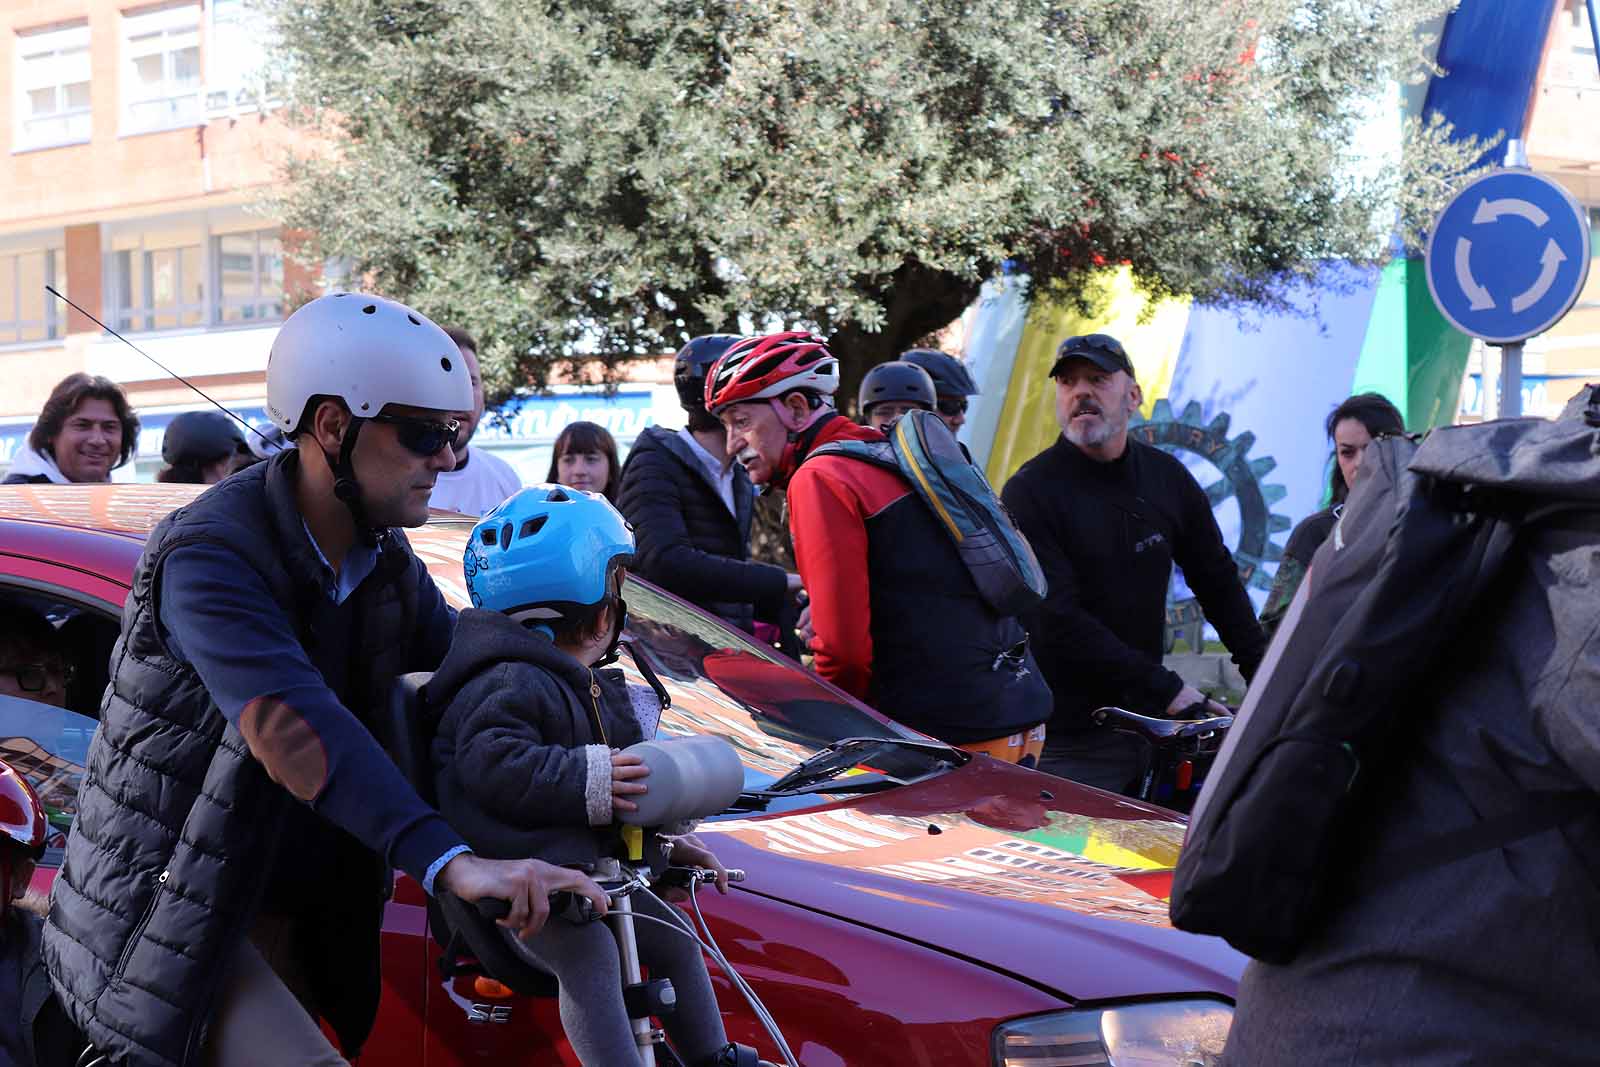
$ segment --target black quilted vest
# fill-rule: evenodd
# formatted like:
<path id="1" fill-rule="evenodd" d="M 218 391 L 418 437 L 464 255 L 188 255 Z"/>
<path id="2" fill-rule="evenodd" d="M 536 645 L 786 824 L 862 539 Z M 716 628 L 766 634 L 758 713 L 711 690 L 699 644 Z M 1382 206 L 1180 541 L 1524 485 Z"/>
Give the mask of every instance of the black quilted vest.
<path id="1" fill-rule="evenodd" d="M 161 566 L 175 547 L 201 541 L 225 544 L 261 573 L 272 594 L 260 610 L 287 614 L 319 668 L 314 622 L 324 598 L 318 578 L 320 565 L 294 501 L 299 456 L 291 450 L 229 479 L 164 519 L 152 532 L 137 566 L 79 799 L 79 810 L 53 892 L 43 951 L 53 984 L 72 1018 L 99 1050 L 118 1063 L 171 1066 L 199 1064 L 205 1031 L 232 955 L 253 925 L 280 846 L 280 831 L 296 799 L 272 780 L 213 702 L 193 669 L 169 655 L 156 619 Z M 319 1006 L 349 1054 L 370 1032 L 381 987 L 377 948 L 388 874 L 379 857 L 339 831 L 324 864 L 346 875 L 325 880 L 315 913 L 299 917 L 303 961 Z M 361 624 L 350 662 L 366 668 L 339 696 L 357 715 L 400 672 L 433 668 L 415 655 L 416 592 L 422 567 L 401 535 L 385 530 L 378 569 L 353 595 Z"/>

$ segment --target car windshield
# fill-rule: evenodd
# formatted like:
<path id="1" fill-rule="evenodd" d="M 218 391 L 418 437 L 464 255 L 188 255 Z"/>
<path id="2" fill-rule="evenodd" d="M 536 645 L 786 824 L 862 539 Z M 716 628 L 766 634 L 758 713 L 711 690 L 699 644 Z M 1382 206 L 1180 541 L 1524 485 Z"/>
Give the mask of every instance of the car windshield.
<path id="1" fill-rule="evenodd" d="M 882 720 L 842 696 L 782 656 L 716 620 L 647 585 L 630 579 L 624 590 L 632 650 L 645 657 L 671 695 L 672 707 L 662 716 L 661 735 L 717 734 L 737 748 L 744 764 L 746 791 L 765 791 L 806 760 L 844 738 L 919 738 L 925 746 L 868 746 L 862 750 L 872 756 L 871 770 L 893 779 L 909 780 L 950 765 L 926 746 L 938 746 Z M 774 798 L 765 808 L 770 811 L 817 804 L 815 795 Z M 621 661 L 632 683 L 645 681 L 628 656 Z"/>

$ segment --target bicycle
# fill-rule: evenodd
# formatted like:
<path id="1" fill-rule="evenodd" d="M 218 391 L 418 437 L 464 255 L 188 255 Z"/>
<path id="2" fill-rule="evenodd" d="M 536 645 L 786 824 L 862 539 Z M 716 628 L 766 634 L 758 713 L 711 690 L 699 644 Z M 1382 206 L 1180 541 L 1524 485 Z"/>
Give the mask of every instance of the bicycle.
<path id="1" fill-rule="evenodd" d="M 1234 722 L 1234 715 L 1219 715 L 1188 719 L 1172 719 L 1142 715 L 1117 707 L 1101 707 L 1090 714 L 1095 725 L 1134 737 L 1142 743 L 1143 768 L 1132 796 L 1186 813 L 1192 809 L 1204 779 Z"/>

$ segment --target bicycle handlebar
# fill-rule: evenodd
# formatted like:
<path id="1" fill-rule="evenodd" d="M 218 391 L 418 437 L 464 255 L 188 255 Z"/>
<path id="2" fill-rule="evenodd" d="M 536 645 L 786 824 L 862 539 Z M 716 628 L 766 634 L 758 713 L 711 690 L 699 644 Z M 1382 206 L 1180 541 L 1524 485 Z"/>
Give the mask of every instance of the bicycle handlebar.
<path id="1" fill-rule="evenodd" d="M 559 915 L 574 923 L 586 923 L 596 918 L 591 901 L 587 897 L 563 889 L 550 895 L 550 915 Z M 714 883 L 718 877 L 716 872 L 708 868 L 690 867 L 670 867 L 665 879 L 682 886 Z M 484 897 L 474 902 L 474 906 L 480 915 L 489 920 L 502 920 L 511 914 L 510 902 L 500 898 Z M 634 884 L 632 880 L 626 880 L 607 888 L 607 896 L 612 899 L 632 891 Z M 729 867 L 727 874 L 730 882 L 743 882 L 746 878 L 746 871 Z"/>

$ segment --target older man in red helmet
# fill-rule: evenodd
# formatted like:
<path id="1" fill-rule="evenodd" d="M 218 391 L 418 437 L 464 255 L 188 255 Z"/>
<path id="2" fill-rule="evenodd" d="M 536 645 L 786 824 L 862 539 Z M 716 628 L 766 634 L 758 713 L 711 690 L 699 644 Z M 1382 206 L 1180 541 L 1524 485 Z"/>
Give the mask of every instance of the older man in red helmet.
<path id="1" fill-rule="evenodd" d="M 884 441 L 880 431 L 852 423 L 833 408 L 839 365 L 821 338 L 805 332 L 783 332 L 745 338 L 731 347 L 706 376 L 706 407 L 728 430 L 727 448 L 758 485 L 787 489 L 790 527 L 801 578 L 811 597 L 816 669 L 823 677 L 899 721 L 951 743 L 1016 762 L 1036 760 L 1051 702 L 1017 619 L 995 614 L 982 598 L 949 537 L 900 474 L 842 455 L 812 455 L 819 446 L 837 440 Z"/>

